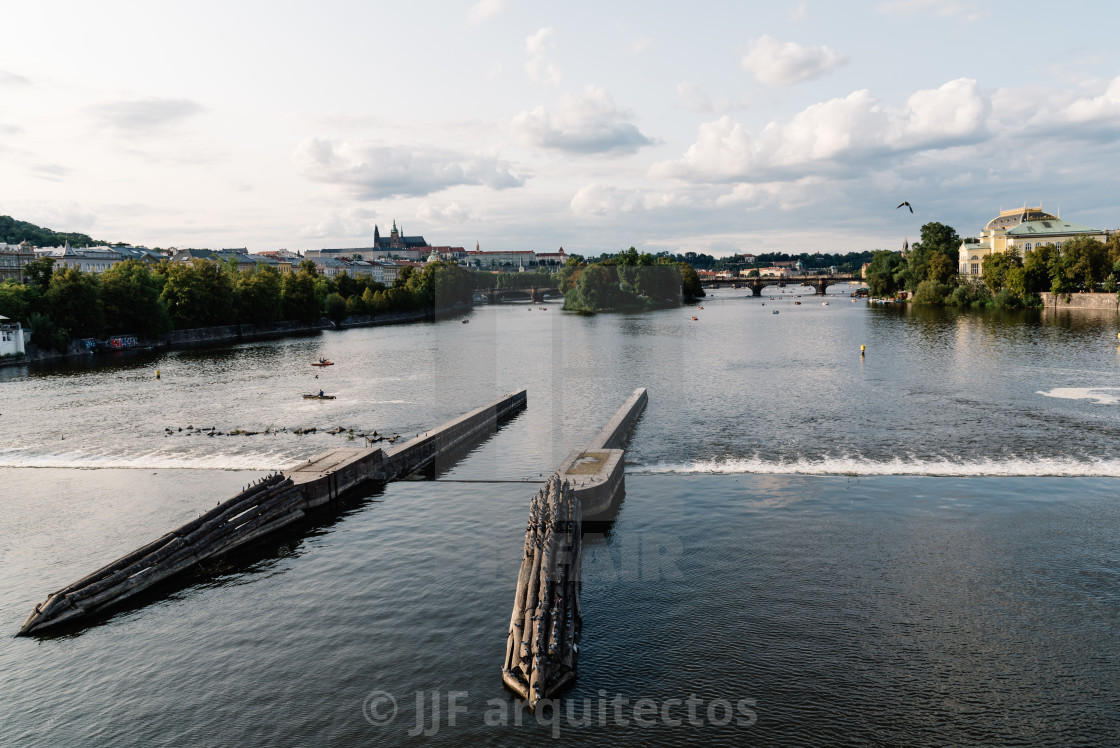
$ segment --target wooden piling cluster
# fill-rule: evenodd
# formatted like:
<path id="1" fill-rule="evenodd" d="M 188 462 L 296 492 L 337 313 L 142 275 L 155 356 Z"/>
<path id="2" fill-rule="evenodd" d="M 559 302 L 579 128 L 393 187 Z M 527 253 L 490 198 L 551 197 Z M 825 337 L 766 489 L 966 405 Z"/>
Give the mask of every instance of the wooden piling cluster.
<path id="1" fill-rule="evenodd" d="M 580 634 L 582 622 L 580 607 L 581 531 L 580 503 L 567 481 L 554 473 L 543 489 L 532 499 L 525 537 L 524 549 L 507 640 L 506 655 L 502 670 L 503 682 L 533 706 L 541 699 L 551 697 L 570 685 L 576 676 Z"/>
<path id="2" fill-rule="evenodd" d="M 290 478 L 278 473 L 263 478 L 247 487 L 240 493 L 177 529 L 113 562 L 51 595 L 33 611 L 20 630 L 19 635 L 31 634 L 111 607 L 155 584 L 206 560 L 220 556 L 304 517 L 303 494 Z"/>

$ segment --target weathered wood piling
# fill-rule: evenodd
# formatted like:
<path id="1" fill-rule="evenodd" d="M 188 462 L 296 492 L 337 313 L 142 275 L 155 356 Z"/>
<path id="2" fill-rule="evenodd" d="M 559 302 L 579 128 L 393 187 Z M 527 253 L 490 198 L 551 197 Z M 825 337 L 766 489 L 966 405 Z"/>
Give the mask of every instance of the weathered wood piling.
<path id="1" fill-rule="evenodd" d="M 518 580 L 507 640 L 506 655 L 502 670 L 503 683 L 534 705 L 541 699 L 566 688 L 575 678 L 582 621 L 580 607 L 581 530 L 580 505 L 569 484 L 554 474 L 545 487 L 532 499 L 525 537 L 523 558 Z"/>
<path id="2" fill-rule="evenodd" d="M 262 479 L 192 521 L 54 593 L 34 609 L 17 635 L 37 634 L 61 625 L 78 625 L 122 603 L 141 592 L 206 561 L 216 559 L 279 530 L 305 517 L 309 512 L 340 497 L 345 492 L 368 480 L 391 481 L 409 474 L 496 429 L 500 422 L 526 407 L 526 390 L 521 390 L 461 416 L 392 449 L 335 449 Z"/>
<path id="3" fill-rule="evenodd" d="M 197 564 L 225 554 L 304 517 L 303 496 L 291 479 L 277 473 L 256 482 L 235 496 L 174 531 L 52 594 L 33 611 L 18 633 L 24 635 L 90 615 L 119 604 L 148 588 Z"/>
<path id="4" fill-rule="evenodd" d="M 540 700 L 554 697 L 575 681 L 583 619 L 580 607 L 582 544 L 582 531 L 590 515 L 595 523 L 611 522 L 624 492 L 624 444 L 648 400 L 646 389 L 637 389 L 584 449 L 574 450 L 531 502 L 502 671 L 503 683 L 534 707 Z"/>

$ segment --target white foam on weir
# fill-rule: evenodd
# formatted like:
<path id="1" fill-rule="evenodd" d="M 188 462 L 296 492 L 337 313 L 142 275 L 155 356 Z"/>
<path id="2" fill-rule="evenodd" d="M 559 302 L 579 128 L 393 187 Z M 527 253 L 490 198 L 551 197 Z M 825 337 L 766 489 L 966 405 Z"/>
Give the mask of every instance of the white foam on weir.
<path id="1" fill-rule="evenodd" d="M 631 474 L 762 474 L 805 475 L 993 477 L 1120 477 L 1120 459 L 1024 458 L 966 460 L 903 458 L 876 461 L 856 456 L 782 461 L 768 460 L 756 457 L 698 461 L 680 464 L 661 463 L 649 466 L 635 466 L 627 471 Z"/>
<path id="2" fill-rule="evenodd" d="M 1120 387 L 1113 387 L 1103 386 L 1101 387 L 1061 388 L 1053 388 L 1048 391 L 1039 391 L 1035 393 L 1048 397 L 1063 399 L 1083 400 L 1090 400 L 1097 404 L 1111 405 L 1120 403 Z"/>
<path id="3" fill-rule="evenodd" d="M 32 468 L 109 469 L 192 469 L 215 470 L 245 470 L 266 471 L 273 470 L 293 460 L 287 453 L 172 455 L 157 453 L 127 457 L 119 455 L 101 455 L 78 452 L 30 454 L 21 450 L 0 450 L 0 467 Z"/>

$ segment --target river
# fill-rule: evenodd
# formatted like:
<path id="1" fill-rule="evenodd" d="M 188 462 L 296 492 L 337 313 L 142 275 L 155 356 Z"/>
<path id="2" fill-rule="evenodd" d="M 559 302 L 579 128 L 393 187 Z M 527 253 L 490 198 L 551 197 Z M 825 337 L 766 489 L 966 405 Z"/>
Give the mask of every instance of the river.
<path id="1" fill-rule="evenodd" d="M 839 295 L 750 299 L 724 289 L 694 307 L 630 315 L 577 316 L 544 305 L 478 307 L 468 319 L 351 330 L 205 350 L 140 353 L 63 366 L 0 368 L 0 630 L 0 745 L 526 745 L 554 741 L 566 745 L 1113 745 L 1120 741 L 1120 389 L 1116 315 L 1074 310 L 1008 313 L 874 307 Z M 81 631 L 48 638 L 11 638 L 45 595 L 188 520 L 263 474 L 336 446 L 363 446 L 348 429 L 410 436 L 520 387 L 528 389 L 529 407 L 436 480 L 412 480 L 371 487 L 347 506 L 240 562 L 212 569 Z M 649 388 L 649 406 L 631 437 L 624 503 L 610 532 L 585 537 L 582 645 L 578 681 L 556 706 L 521 715 L 499 674 L 530 497 L 568 452 L 590 438 L 636 386 Z M 299 394 L 323 389 L 338 399 L 306 402 Z M 308 364 L 322 355 L 337 363 L 320 371 Z"/>

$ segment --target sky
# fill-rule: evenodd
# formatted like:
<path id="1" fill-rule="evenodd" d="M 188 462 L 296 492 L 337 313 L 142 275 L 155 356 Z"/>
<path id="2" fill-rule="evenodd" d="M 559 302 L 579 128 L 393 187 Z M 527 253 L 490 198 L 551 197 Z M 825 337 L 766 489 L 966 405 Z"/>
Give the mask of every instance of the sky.
<path id="1" fill-rule="evenodd" d="M 1030 203 L 1098 229 L 1120 227 L 1120 44 L 1120 2 L 1053 3 L 950 0 L 707 2 L 532 2 L 513 0 L 379 2 L 272 0 L 268 2 L 60 2 L 6 3 L 0 57 L 0 214 L 101 239 L 156 246 L 298 250 L 369 246 L 375 223 L 385 235 L 393 224 L 436 245 L 596 254 L 633 246 L 649 252 L 844 252 L 899 248 L 933 220 L 974 237 L 999 210 Z"/>

